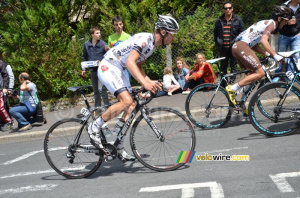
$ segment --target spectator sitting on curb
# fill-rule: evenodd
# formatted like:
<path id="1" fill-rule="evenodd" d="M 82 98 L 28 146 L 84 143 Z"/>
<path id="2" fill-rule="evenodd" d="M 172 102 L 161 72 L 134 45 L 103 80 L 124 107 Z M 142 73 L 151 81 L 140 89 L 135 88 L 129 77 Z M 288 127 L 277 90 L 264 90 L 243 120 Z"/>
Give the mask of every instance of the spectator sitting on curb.
<path id="1" fill-rule="evenodd" d="M 20 89 L 20 95 L 15 96 L 16 99 L 19 99 L 20 104 L 11 108 L 10 108 L 9 112 L 11 116 L 12 116 L 17 120 L 18 124 L 19 132 L 21 132 L 32 129 L 32 127 L 31 123 L 34 123 L 36 118 L 31 116 L 33 116 L 36 114 L 36 104 L 38 104 L 39 100 L 37 96 L 37 90 L 36 86 L 32 81 L 31 83 L 30 78 L 28 74 L 24 72 L 19 75 L 19 80 L 21 84 Z M 28 108 L 24 103 L 29 102 L 34 112 L 30 112 Z"/>
<path id="2" fill-rule="evenodd" d="M 167 67 L 164 69 L 163 84 L 164 82 L 163 88 L 167 93 L 168 91 L 168 95 L 171 96 L 173 92 L 181 88 L 180 87 L 180 86 L 176 79 L 174 78 L 172 69 L 170 68 L 172 67 Z"/>
<path id="3" fill-rule="evenodd" d="M 182 90 L 182 91 L 186 91 L 189 85 L 187 81 L 185 80 L 185 76 L 187 75 L 190 70 L 189 66 L 186 63 L 181 57 L 177 57 L 176 60 L 176 72 L 174 76 L 175 78 L 178 82 L 179 83 Z"/>
<path id="4" fill-rule="evenodd" d="M 193 69 L 185 76 L 185 79 L 188 83 L 189 81 L 189 86 L 187 90 L 188 91 L 183 91 L 182 94 L 189 94 L 192 89 L 198 85 L 204 83 L 214 83 L 215 81 L 215 75 L 213 69 L 210 64 L 206 62 L 206 59 L 204 54 L 203 53 L 200 53 L 196 54 L 196 62 Z"/>

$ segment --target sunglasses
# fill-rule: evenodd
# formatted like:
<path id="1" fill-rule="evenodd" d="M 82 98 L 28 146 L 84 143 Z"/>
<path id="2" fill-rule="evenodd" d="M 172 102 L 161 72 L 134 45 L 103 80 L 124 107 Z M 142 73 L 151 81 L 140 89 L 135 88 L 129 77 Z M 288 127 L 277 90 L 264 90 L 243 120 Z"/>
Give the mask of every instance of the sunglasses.
<path id="1" fill-rule="evenodd" d="M 177 32 L 166 31 L 172 35 L 172 37 L 175 37 L 177 33 Z"/>
<path id="2" fill-rule="evenodd" d="M 227 10 L 231 10 L 233 8 L 231 7 L 225 7 L 222 9 Z"/>

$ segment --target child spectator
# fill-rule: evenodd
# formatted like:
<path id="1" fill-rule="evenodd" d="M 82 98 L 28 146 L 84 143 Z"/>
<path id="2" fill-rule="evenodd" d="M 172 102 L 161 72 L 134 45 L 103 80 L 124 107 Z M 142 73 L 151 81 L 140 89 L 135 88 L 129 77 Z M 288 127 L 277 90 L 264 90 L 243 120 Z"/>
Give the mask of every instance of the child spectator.
<path id="1" fill-rule="evenodd" d="M 197 54 L 196 55 L 196 62 L 192 71 L 191 71 L 185 76 L 185 80 L 188 82 L 189 82 L 189 86 L 187 90 L 187 91 L 182 92 L 182 94 L 189 94 L 192 89 L 198 85 L 204 83 L 214 83 L 215 81 L 215 75 L 213 70 L 210 64 L 206 62 L 206 59 L 204 54 L 203 53 L 199 53 Z"/>
<path id="2" fill-rule="evenodd" d="M 181 88 L 180 87 L 180 86 L 176 79 L 174 78 L 172 69 L 170 68 L 172 67 L 167 67 L 164 69 L 163 84 L 164 82 L 163 88 L 167 93 L 168 91 L 168 95 L 171 96 L 173 92 Z"/>
<path id="3" fill-rule="evenodd" d="M 189 66 L 186 63 L 183 59 L 184 58 L 178 57 L 176 59 L 176 74 L 174 76 L 175 78 L 178 82 L 180 86 L 183 91 L 187 90 L 187 89 L 189 85 L 187 81 L 185 80 L 185 76 L 187 75 L 190 70 Z"/>

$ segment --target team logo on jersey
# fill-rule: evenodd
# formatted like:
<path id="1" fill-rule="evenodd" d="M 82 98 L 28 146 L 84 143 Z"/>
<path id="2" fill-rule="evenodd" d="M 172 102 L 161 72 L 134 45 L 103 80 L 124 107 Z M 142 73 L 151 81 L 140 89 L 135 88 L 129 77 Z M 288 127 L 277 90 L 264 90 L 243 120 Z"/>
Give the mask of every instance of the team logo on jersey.
<path id="1" fill-rule="evenodd" d="M 147 46 L 146 42 L 143 42 L 142 44 L 142 48 L 145 48 Z"/>
<path id="2" fill-rule="evenodd" d="M 101 67 L 102 72 L 104 72 L 108 70 L 109 68 L 107 66 L 103 65 Z"/>

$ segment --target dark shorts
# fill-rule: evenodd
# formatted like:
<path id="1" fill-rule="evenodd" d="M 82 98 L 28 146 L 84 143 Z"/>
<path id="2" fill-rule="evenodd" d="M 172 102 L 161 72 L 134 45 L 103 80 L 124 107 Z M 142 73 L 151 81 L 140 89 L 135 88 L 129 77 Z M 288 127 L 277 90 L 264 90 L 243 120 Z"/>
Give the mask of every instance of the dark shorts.
<path id="1" fill-rule="evenodd" d="M 232 47 L 232 53 L 236 60 L 237 60 L 241 67 L 254 71 L 261 67 L 263 67 L 262 66 L 259 60 L 254 51 L 250 48 L 248 44 L 242 41 L 237 41 Z"/>

